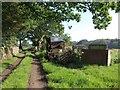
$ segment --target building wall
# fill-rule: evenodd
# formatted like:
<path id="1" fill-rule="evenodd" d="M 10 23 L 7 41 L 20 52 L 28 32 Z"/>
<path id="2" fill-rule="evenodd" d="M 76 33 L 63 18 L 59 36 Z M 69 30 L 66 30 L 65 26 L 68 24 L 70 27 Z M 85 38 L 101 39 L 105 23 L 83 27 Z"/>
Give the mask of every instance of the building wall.
<path id="1" fill-rule="evenodd" d="M 83 62 L 83 63 L 88 64 L 93 64 L 104 65 L 109 66 L 111 61 L 110 60 L 110 55 L 109 54 L 111 53 L 108 53 L 108 50 L 104 50 L 94 49 L 84 49 L 82 50 L 82 54 L 81 58 Z"/>

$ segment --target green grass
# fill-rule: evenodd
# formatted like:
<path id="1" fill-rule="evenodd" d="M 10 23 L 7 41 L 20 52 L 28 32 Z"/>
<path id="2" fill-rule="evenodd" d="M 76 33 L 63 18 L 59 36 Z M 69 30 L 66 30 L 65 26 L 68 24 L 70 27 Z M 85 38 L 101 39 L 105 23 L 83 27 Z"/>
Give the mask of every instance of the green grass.
<path id="1" fill-rule="evenodd" d="M 118 50 L 119 49 L 114 49 L 112 50 L 111 51 L 111 55 L 112 63 L 116 63 L 120 62 L 120 49 Z"/>
<path id="2" fill-rule="evenodd" d="M 25 57 L 19 66 L 14 70 L 12 74 L 10 74 L 10 75 L 2 84 L 2 88 L 27 88 L 28 86 L 28 82 L 31 69 L 32 58 L 27 56 L 28 57 Z M 27 55 L 32 55 L 29 53 L 27 53 Z"/>
<path id="3" fill-rule="evenodd" d="M 45 56 L 46 52 L 46 50 L 45 50 L 42 52 L 39 51 L 34 54 L 39 58 L 43 58 Z"/>
<path id="4" fill-rule="evenodd" d="M 5 59 L 2 63 L 0 67 L 1 68 L 0 73 L 5 70 L 8 66 L 18 60 L 18 58 L 16 57 L 10 57 L 12 58 Z M 22 56 L 24 54 L 20 53 L 15 56 Z"/>
<path id="5" fill-rule="evenodd" d="M 79 69 L 70 69 L 63 67 L 53 64 L 54 63 L 46 62 L 48 63 L 43 63 L 43 67 L 47 75 L 48 82 L 48 86 L 54 88 L 117 88 L 118 86 L 118 64 L 115 64 L 109 67 L 104 66 L 100 66 L 94 65 L 95 66 L 90 65 L 88 66 L 84 66 L 81 70 Z"/>
<path id="6" fill-rule="evenodd" d="M 19 53 L 15 56 L 19 56 L 17 57 L 22 56 L 24 55 L 21 53 Z"/>
<path id="7" fill-rule="evenodd" d="M 114 59 L 118 59 L 119 58 L 118 55 L 120 55 L 120 50 L 114 49 L 115 50 L 111 50 L 111 58 Z"/>
<path id="8" fill-rule="evenodd" d="M 89 65 L 84 65 L 82 68 L 78 69 L 72 69 L 60 66 L 60 65 L 52 63 L 53 62 L 42 62 L 43 68 L 45 70 L 47 79 L 48 79 L 48 87 L 55 88 L 118 88 L 118 65 L 119 65 L 118 63 L 114 64 L 113 64 L 110 66 L 105 66 Z M 115 51 L 111 51 L 113 52 L 111 58 L 112 56 L 112 59 L 116 58 L 116 55 L 119 54 Z"/>

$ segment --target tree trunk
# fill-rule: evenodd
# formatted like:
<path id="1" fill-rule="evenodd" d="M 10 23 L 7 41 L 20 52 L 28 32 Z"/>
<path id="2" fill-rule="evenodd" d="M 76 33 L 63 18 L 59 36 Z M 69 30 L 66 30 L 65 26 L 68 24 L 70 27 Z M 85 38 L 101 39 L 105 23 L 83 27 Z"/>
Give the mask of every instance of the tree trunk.
<path id="1" fill-rule="evenodd" d="M 46 38 L 46 43 L 47 41 L 46 45 L 46 49 L 49 53 L 50 51 L 50 46 L 51 48 L 50 41 L 50 37 L 48 38 Z"/>
<path id="2" fill-rule="evenodd" d="M 22 50 L 23 50 L 22 45 L 22 40 L 20 38 L 19 43 L 19 49 Z"/>
<path id="3" fill-rule="evenodd" d="M 41 50 L 41 44 L 44 40 L 43 39 L 45 35 L 42 35 L 42 37 L 38 39 L 37 43 L 38 41 L 38 50 Z"/>
<path id="4" fill-rule="evenodd" d="M 49 58 L 49 54 L 51 46 L 50 44 L 51 42 L 50 41 L 50 37 L 46 37 L 46 59 L 49 60 L 51 60 Z"/>
<path id="5" fill-rule="evenodd" d="M 37 40 L 36 43 L 35 47 L 36 45 L 36 51 L 39 51 L 39 40 Z"/>

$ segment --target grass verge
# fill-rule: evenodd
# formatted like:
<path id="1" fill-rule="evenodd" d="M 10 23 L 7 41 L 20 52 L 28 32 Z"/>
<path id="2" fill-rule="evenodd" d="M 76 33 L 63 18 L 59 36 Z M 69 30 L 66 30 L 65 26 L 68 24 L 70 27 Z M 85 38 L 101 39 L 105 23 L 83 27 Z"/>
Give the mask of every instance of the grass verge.
<path id="1" fill-rule="evenodd" d="M 25 57 L 19 66 L 14 70 L 12 74 L 10 74 L 10 75 L 2 84 L 2 88 L 27 88 L 28 86 L 29 75 L 31 70 L 32 57 L 26 56 L 28 57 Z M 30 55 L 30 53 L 27 53 L 27 55 Z"/>
<path id="2" fill-rule="evenodd" d="M 120 49 L 115 49 L 111 50 L 111 55 L 112 63 L 120 63 Z"/>
<path id="3" fill-rule="evenodd" d="M 9 58 L 5 60 L 1 63 L 0 68 L 1 68 L 0 73 L 5 70 L 8 66 L 18 60 L 18 58 L 16 57 L 13 57 Z M 19 53 L 15 56 L 23 56 L 23 54 L 21 53 Z"/>
<path id="4" fill-rule="evenodd" d="M 118 86 L 118 64 L 114 64 L 114 65 L 108 67 L 104 66 L 99 66 L 93 65 L 95 66 L 89 65 L 91 66 L 85 66 L 80 70 L 74 69 L 70 69 L 56 65 L 52 63 L 48 62 L 44 63 L 42 63 L 43 65 L 43 67 L 47 75 L 48 82 L 48 86 L 52 88 L 117 88 Z"/>
<path id="5" fill-rule="evenodd" d="M 51 88 L 118 88 L 119 83 L 118 80 L 118 69 L 119 63 L 113 64 L 111 65 L 113 66 L 106 66 L 90 65 L 83 65 L 83 67 L 79 69 L 74 69 L 68 68 L 61 66 L 58 64 L 53 63 L 48 61 L 43 58 L 42 57 L 41 63 L 42 61 L 43 69 L 45 70 L 47 79 L 48 81 L 48 87 Z M 40 53 L 40 55 L 44 52 L 39 52 L 38 55 L 38 57 Z"/>

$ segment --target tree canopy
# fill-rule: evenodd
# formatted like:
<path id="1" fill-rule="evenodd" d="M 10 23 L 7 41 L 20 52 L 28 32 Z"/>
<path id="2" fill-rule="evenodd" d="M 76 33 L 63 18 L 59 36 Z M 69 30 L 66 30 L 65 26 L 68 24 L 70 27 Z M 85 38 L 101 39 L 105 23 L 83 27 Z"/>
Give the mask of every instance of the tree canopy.
<path id="1" fill-rule="evenodd" d="M 53 35 L 60 35 L 64 34 L 64 27 L 62 23 L 63 22 L 65 21 L 69 22 L 72 20 L 76 20 L 74 21 L 80 22 L 80 13 L 78 12 L 86 12 L 87 10 L 91 12 L 93 16 L 92 19 L 96 29 L 106 29 L 110 23 L 112 19 L 112 18 L 109 13 L 109 9 L 115 10 L 115 12 L 119 12 L 120 10 L 120 1 L 118 2 L 3 2 L 2 5 L 2 29 L 3 35 L 2 33 L 3 39 L 4 40 L 9 42 L 16 39 L 8 39 L 12 37 L 17 37 L 18 40 L 22 38 L 22 36 L 27 37 L 35 41 L 36 40 L 41 43 L 43 37 L 49 37 Z M 23 34 L 20 34 L 21 33 Z"/>

